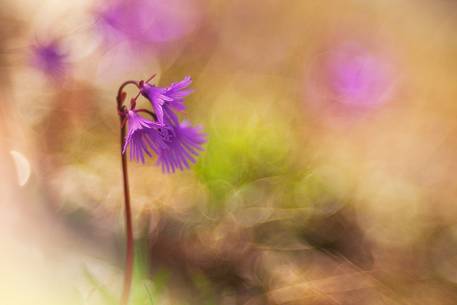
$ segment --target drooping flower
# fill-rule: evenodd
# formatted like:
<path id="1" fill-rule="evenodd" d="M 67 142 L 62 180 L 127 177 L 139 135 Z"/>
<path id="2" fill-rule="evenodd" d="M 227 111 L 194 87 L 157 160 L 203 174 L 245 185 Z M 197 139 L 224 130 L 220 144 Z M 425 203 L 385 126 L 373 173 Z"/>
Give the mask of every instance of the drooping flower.
<path id="1" fill-rule="evenodd" d="M 186 76 L 183 80 L 179 82 L 173 83 L 168 87 L 166 88 L 165 95 L 172 99 L 172 100 L 168 102 L 166 106 L 168 106 L 173 109 L 177 111 L 181 111 L 185 110 L 184 102 L 184 98 L 194 91 L 191 89 L 186 89 L 192 82 L 191 76 Z"/>
<path id="2" fill-rule="evenodd" d="M 137 112 L 130 110 L 127 114 L 128 131 L 122 153 L 125 153 L 128 146 L 130 151 L 130 159 L 144 164 L 146 155 L 153 158 L 152 152 L 157 155 L 157 164 L 161 167 L 163 172 L 174 172 L 178 169 L 183 170 L 190 167 L 190 163 L 195 163 L 196 158 L 203 149 L 202 146 L 206 141 L 205 136 L 202 132 L 201 127 L 192 127 L 187 121 L 179 122 L 177 117 L 172 114 L 166 116 L 164 126 L 159 126 L 155 123 L 140 116 Z"/>
<path id="3" fill-rule="evenodd" d="M 165 88 L 161 88 L 147 83 L 143 85 L 140 91 L 142 95 L 146 97 L 151 103 L 153 110 L 157 117 L 158 124 L 162 126 L 164 125 L 164 109 L 166 102 L 172 101 L 172 98 L 165 95 Z"/>
<path id="4" fill-rule="evenodd" d="M 128 127 L 128 131 L 126 136 L 122 153 L 124 154 L 129 146 L 130 159 L 143 163 L 145 162 L 145 154 L 152 158 L 151 151 L 157 154 L 165 145 L 158 131 L 158 126 L 156 123 L 146 119 L 141 116 L 136 112 L 132 110 L 129 110 L 126 115 Z"/>
<path id="5" fill-rule="evenodd" d="M 41 42 L 36 44 L 32 46 L 31 64 L 46 75 L 52 78 L 58 78 L 64 76 L 67 65 L 67 61 L 68 55 L 64 52 L 58 40 L 51 40 L 53 41 Z"/>
<path id="6" fill-rule="evenodd" d="M 143 163 L 145 162 L 145 155 L 153 158 L 153 154 L 157 155 L 157 164 L 161 167 L 163 172 L 173 172 L 189 168 L 192 163 L 196 162 L 196 158 L 203 149 L 203 145 L 206 141 L 205 135 L 202 131 L 202 127 L 193 127 L 186 121 L 180 122 L 175 112 L 184 110 L 184 98 L 192 91 L 186 88 L 191 84 L 191 77 L 185 77 L 182 81 L 174 83 L 167 87 L 158 87 L 143 81 L 138 82 L 139 93 L 146 97 L 152 104 L 153 112 L 145 109 L 135 110 L 138 96 L 132 99 L 131 104 L 131 109 L 124 114 L 128 125 L 128 132 L 124 140 L 123 155 L 130 146 L 130 159 Z M 147 113 L 153 117 L 154 121 L 146 119 L 139 115 L 138 112 L 143 112 Z"/>
<path id="7" fill-rule="evenodd" d="M 178 169 L 182 171 L 186 168 L 189 168 L 191 163 L 196 163 L 196 158 L 203 149 L 202 146 L 206 141 L 205 136 L 202 131 L 202 127 L 192 127 L 187 121 L 179 122 L 176 117 L 167 115 L 165 119 L 166 125 L 160 128 L 159 131 L 162 141 L 166 144 L 160 147 L 157 153 L 158 156 L 157 163 L 161 167 L 163 172 L 174 172 Z"/>
<path id="8" fill-rule="evenodd" d="M 148 99 L 151 103 L 155 113 L 157 116 L 157 120 L 160 125 L 164 126 L 164 113 L 172 113 L 173 110 L 178 111 L 183 111 L 185 108 L 184 102 L 184 98 L 192 92 L 192 90 L 186 88 L 191 84 L 192 80 L 188 75 L 182 81 L 172 84 L 168 87 L 164 88 L 155 86 L 148 83 L 144 83 L 140 91 L 142 95 Z"/>

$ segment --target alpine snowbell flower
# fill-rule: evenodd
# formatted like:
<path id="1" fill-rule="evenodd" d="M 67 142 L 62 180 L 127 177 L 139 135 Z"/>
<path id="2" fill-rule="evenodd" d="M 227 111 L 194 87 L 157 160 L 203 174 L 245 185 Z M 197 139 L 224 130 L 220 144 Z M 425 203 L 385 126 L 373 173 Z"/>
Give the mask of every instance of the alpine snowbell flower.
<path id="1" fill-rule="evenodd" d="M 140 116 L 137 112 L 130 110 L 127 113 L 128 131 L 125 140 L 122 153 L 126 152 L 128 146 L 130 146 L 130 159 L 143 163 L 145 162 L 144 156 L 145 154 L 152 158 L 151 151 L 157 153 L 163 144 L 163 143 L 159 134 L 155 128 L 157 124 Z"/>
<path id="2" fill-rule="evenodd" d="M 202 133 L 201 127 L 192 127 L 187 121 L 179 122 L 176 118 L 170 119 L 168 116 L 165 121 L 166 123 L 165 127 L 160 128 L 160 133 L 162 140 L 166 145 L 160 146 L 157 155 L 158 155 L 157 164 L 161 167 L 163 172 L 175 172 L 176 169 L 183 170 L 190 167 L 190 163 L 194 163 L 197 156 L 202 149 L 202 145 L 207 141 Z"/>
<path id="3" fill-rule="evenodd" d="M 164 125 L 164 112 L 171 114 L 172 110 L 179 111 L 185 110 L 184 102 L 184 98 L 191 93 L 192 93 L 192 89 L 185 89 L 190 85 L 192 81 L 190 77 L 186 76 L 182 81 L 172 84 L 168 87 L 164 88 L 158 87 L 147 83 L 140 83 L 140 93 L 150 101 L 155 112 L 157 116 L 158 123 L 162 126 Z"/>
<path id="4" fill-rule="evenodd" d="M 191 83 L 190 77 L 164 88 L 158 87 L 148 82 L 155 76 L 146 81 L 138 81 L 130 80 L 123 83 L 118 90 L 117 99 L 117 110 L 119 115 L 121 127 L 121 153 L 124 195 L 125 218 L 126 228 L 126 247 L 125 268 L 123 290 L 121 300 L 121 305 L 127 305 L 129 298 L 132 281 L 134 254 L 134 243 L 131 211 L 126 152 L 129 148 L 130 160 L 145 163 L 145 155 L 149 157 L 157 156 L 157 165 L 161 166 L 163 172 L 174 172 L 178 169 L 183 170 L 190 167 L 190 164 L 195 162 L 206 140 L 200 127 L 193 127 L 186 121 L 180 122 L 177 115 L 172 111 L 184 111 L 184 98 L 192 92 L 187 88 Z M 124 103 L 127 95 L 124 89 L 128 85 L 134 85 L 139 91 L 137 95 L 131 99 L 129 108 Z M 138 98 L 142 95 L 151 102 L 153 111 L 146 109 L 136 109 Z M 151 119 L 144 118 L 142 114 L 149 115 Z"/>
<path id="5" fill-rule="evenodd" d="M 193 127 L 187 122 L 180 122 L 175 111 L 184 111 L 184 98 L 190 94 L 192 90 L 188 88 L 192 81 L 190 77 L 185 77 L 182 81 L 174 83 L 167 87 L 159 87 L 144 81 L 138 82 L 139 95 L 131 100 L 131 110 L 122 109 L 123 116 L 128 127 L 128 131 L 124 141 L 122 153 L 125 154 L 128 147 L 130 159 L 143 163 L 145 162 L 145 155 L 153 158 L 153 154 L 157 155 L 157 165 L 161 166 L 163 172 L 175 172 L 176 169 L 183 170 L 190 167 L 190 164 L 195 162 L 197 157 L 202 149 L 202 146 L 206 141 L 200 127 Z M 153 111 L 142 109 L 136 110 L 136 99 L 140 94 L 150 101 Z M 154 121 L 149 120 L 141 116 L 139 113 L 149 114 Z"/>

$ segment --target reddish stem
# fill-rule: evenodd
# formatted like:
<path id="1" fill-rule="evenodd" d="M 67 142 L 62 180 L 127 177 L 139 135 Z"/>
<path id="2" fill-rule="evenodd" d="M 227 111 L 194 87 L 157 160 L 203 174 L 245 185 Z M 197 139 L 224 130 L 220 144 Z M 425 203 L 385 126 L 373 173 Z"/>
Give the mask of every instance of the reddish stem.
<path id="1" fill-rule="evenodd" d="M 128 178 L 127 158 L 126 154 L 122 154 L 122 150 L 124 146 L 124 142 L 126 131 L 126 127 L 124 123 L 121 129 L 121 149 L 122 167 L 123 177 L 124 199 L 125 216 L 126 234 L 126 246 L 125 269 L 122 297 L 121 298 L 121 305 L 127 305 L 128 303 L 132 281 L 133 269 L 134 247 L 133 231 L 131 210 L 130 197 Z M 123 120 L 121 117 L 121 126 Z"/>
<path id="2" fill-rule="evenodd" d="M 123 148 L 125 144 L 126 126 L 125 121 L 125 114 L 123 103 L 125 100 L 126 95 L 123 89 L 126 85 L 132 84 L 138 87 L 138 83 L 134 81 L 127 81 L 120 86 L 117 96 L 117 108 L 120 118 L 121 133 L 120 131 L 121 155 L 123 180 L 124 200 L 125 215 L 126 235 L 126 246 L 125 269 L 123 285 L 123 290 L 121 300 L 121 305 L 127 305 L 128 303 L 132 283 L 134 251 L 134 244 L 132 220 L 128 176 L 127 158 L 125 154 L 122 153 Z"/>
<path id="3" fill-rule="evenodd" d="M 157 121 L 157 117 L 153 112 L 146 109 L 139 109 L 135 111 L 138 112 L 143 112 L 148 114 L 155 120 L 153 121 Z"/>

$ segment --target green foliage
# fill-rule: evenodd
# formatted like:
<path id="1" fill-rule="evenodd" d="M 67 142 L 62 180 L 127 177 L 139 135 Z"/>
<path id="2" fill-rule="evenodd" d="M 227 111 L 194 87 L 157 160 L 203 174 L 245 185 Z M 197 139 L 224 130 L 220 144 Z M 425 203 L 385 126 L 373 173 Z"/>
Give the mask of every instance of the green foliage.
<path id="1" fill-rule="evenodd" d="M 206 148 L 207 152 L 198 164 L 196 168 L 197 173 L 200 178 L 208 187 L 211 197 L 211 202 L 221 205 L 228 194 L 235 188 L 245 183 L 264 177 L 277 175 L 286 172 L 288 165 L 287 154 L 290 148 L 289 144 L 284 142 L 282 134 L 279 130 L 260 126 L 227 126 L 216 129 L 211 129 L 208 133 L 209 140 Z"/>

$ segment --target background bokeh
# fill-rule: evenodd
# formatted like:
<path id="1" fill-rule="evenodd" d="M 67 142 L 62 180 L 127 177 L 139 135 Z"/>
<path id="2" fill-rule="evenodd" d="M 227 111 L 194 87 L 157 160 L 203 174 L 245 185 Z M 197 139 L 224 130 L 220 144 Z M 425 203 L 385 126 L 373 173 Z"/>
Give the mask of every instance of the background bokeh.
<path id="1" fill-rule="evenodd" d="M 0 5 L 0 173 L 0 305 L 118 304 L 123 273 L 124 231 L 118 119 L 115 102 L 116 89 L 123 81 L 145 79 L 157 72 L 156 83 L 163 86 L 191 75 L 195 92 L 187 98 L 186 117 L 203 126 L 208 138 L 204 153 L 190 171 L 164 175 L 152 160 L 145 165 L 129 163 L 136 243 L 135 277 L 131 304 L 215 305 L 322 304 L 372 305 L 389 304 L 457 305 L 457 157 L 457 3 L 452 0 L 320 0 L 251 0 L 247 1 L 183 0 L 56 1 L 4 0 Z"/>

